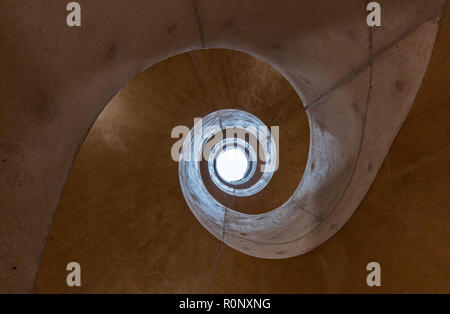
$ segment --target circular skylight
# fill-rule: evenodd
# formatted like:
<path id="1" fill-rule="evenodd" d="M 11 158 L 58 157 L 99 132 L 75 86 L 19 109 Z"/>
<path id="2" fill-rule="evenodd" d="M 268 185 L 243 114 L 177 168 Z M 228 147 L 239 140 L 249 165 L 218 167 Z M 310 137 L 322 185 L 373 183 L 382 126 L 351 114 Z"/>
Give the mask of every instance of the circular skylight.
<path id="1" fill-rule="evenodd" d="M 241 149 L 235 148 L 231 148 L 221 152 L 217 157 L 216 162 L 216 168 L 219 175 L 222 179 L 230 183 L 238 181 L 244 178 L 249 166 L 249 161 L 247 156 Z"/>

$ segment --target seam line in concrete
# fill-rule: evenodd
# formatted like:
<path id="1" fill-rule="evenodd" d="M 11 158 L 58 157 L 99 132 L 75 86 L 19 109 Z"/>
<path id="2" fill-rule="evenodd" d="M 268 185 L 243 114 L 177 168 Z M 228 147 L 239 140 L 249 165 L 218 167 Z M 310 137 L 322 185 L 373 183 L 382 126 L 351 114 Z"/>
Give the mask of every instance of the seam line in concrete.
<path id="1" fill-rule="evenodd" d="M 425 17 L 418 20 L 414 23 L 397 37 L 382 48 L 376 53 L 372 53 L 370 58 L 359 65 L 340 79 L 331 87 L 318 97 L 309 104 L 305 106 L 305 110 L 308 111 L 312 109 L 317 105 L 323 102 L 323 100 L 327 98 L 327 96 L 347 83 L 357 75 L 363 71 L 367 68 L 394 46 L 416 30 L 421 26 L 430 20 L 441 16 L 443 8 L 439 8 L 434 11 L 429 15 Z M 370 31 L 372 32 L 372 27 Z"/>
<path id="2" fill-rule="evenodd" d="M 372 28 L 369 35 L 370 41 L 369 45 L 371 57 L 369 59 L 367 65 L 371 67 L 369 81 L 369 91 L 368 96 L 370 99 L 370 94 L 372 82 L 372 69 L 376 59 L 393 46 L 412 33 L 425 23 L 434 18 L 442 18 L 442 8 L 435 11 L 429 16 L 420 20 L 423 22 L 416 23 L 389 44 L 383 48 L 375 55 L 373 55 L 373 32 Z M 237 236 L 235 237 L 243 239 L 250 242 L 261 244 L 271 244 L 276 245 L 292 243 L 306 236 L 306 235 L 301 237 L 293 240 L 280 243 L 270 243 L 255 241 L 251 239 L 247 239 Z M 357 159 L 355 164 L 355 168 L 359 161 L 362 144 L 361 143 L 359 150 Z M 337 203 L 338 205 L 342 198 L 345 194 L 347 190 L 351 183 L 349 183 Z M 364 127 L 363 131 L 362 140 L 364 139 L 364 134 L 365 126 L 366 122 L 364 122 Z M 367 103 L 366 114 L 367 118 L 368 107 Z M 330 213 L 331 214 L 333 212 L 337 205 L 336 205 Z M 352 175 L 352 179 L 355 173 L 355 169 Z M 316 229 L 314 229 L 307 234 L 309 234 Z M 400 128 L 399 127 L 396 134 L 397 134 Z M 438 38 L 436 35 L 436 40 Z M 364 70 L 365 68 L 361 69 Z"/>
<path id="3" fill-rule="evenodd" d="M 219 247 L 216 254 L 213 264 L 213 265 L 211 269 L 210 274 L 208 278 L 204 292 L 205 294 L 209 292 L 210 287 L 215 274 L 216 269 L 221 256 L 222 251 L 224 246 L 224 242 L 220 242 Z"/>
<path id="4" fill-rule="evenodd" d="M 223 248 L 225 244 L 226 228 L 227 215 L 228 211 L 228 207 L 224 207 L 225 209 L 223 224 L 222 231 L 222 238 L 213 263 L 210 273 L 209 278 L 208 278 L 204 293 L 208 293 L 210 285 L 215 275 L 216 270 L 218 262 L 219 262 Z M 234 198 L 233 197 L 233 207 L 235 203 Z"/>
<path id="5" fill-rule="evenodd" d="M 192 5 L 193 9 L 197 24 L 198 31 L 202 48 L 205 48 L 205 39 L 204 35 L 203 24 L 200 18 L 199 11 L 198 7 L 197 0 L 191 0 Z"/>

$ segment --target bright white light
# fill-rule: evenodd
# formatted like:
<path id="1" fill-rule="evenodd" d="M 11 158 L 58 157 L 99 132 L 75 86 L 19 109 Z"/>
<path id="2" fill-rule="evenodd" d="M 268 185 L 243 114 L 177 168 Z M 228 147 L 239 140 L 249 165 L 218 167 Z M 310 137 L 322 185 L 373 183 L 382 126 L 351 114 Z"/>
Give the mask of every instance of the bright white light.
<path id="1" fill-rule="evenodd" d="M 236 148 L 232 148 L 224 151 L 219 154 L 216 160 L 216 168 L 218 173 L 222 179 L 228 182 L 234 182 L 243 179 L 248 168 L 249 162 L 246 155 L 242 150 Z"/>

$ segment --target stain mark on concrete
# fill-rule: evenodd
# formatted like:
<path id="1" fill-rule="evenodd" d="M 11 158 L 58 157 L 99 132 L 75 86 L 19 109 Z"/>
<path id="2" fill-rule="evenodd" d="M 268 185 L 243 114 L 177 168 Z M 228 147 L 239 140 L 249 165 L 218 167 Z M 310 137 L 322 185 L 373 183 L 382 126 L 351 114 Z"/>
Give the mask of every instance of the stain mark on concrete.
<path id="1" fill-rule="evenodd" d="M 111 47 L 110 47 L 107 53 L 107 57 L 110 61 L 111 60 L 115 58 L 117 53 L 117 49 L 115 45 Z"/>
<path id="2" fill-rule="evenodd" d="M 369 173 L 372 172 L 373 168 L 373 166 L 371 162 L 368 166 L 368 171 Z"/>
<path id="3" fill-rule="evenodd" d="M 231 19 L 226 20 L 223 25 L 225 29 L 226 28 L 227 29 L 232 28 L 234 27 L 236 23 L 234 19 L 231 18 Z"/>
<path id="4" fill-rule="evenodd" d="M 398 92 L 403 92 L 404 90 L 404 82 L 402 81 L 396 81 L 395 83 L 395 87 Z"/>
<path id="5" fill-rule="evenodd" d="M 177 25 L 172 25 L 168 28 L 167 32 L 170 36 L 171 34 L 172 36 L 173 32 L 174 34 L 177 28 Z"/>
<path id="6" fill-rule="evenodd" d="M 358 105 L 359 104 L 353 103 L 352 102 L 352 106 L 353 108 L 355 113 L 358 114 L 360 113 L 360 109 Z"/>
<path id="7" fill-rule="evenodd" d="M 52 121 L 53 115 L 53 104 L 51 100 L 47 99 L 46 99 L 42 101 L 41 106 L 41 118 L 44 119 L 48 120 L 50 122 Z"/>
<path id="8" fill-rule="evenodd" d="M 355 34 L 354 30 L 348 30 L 346 34 L 347 34 L 348 38 L 352 39 L 356 39 L 356 32 Z"/>

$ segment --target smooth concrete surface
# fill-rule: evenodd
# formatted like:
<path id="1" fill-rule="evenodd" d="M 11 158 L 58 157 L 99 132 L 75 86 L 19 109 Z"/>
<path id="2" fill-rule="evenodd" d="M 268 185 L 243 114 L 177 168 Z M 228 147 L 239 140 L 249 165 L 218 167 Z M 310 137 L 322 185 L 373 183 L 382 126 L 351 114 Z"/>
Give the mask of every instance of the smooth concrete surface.
<path id="1" fill-rule="evenodd" d="M 297 95 L 284 78 L 264 63 L 242 53 L 220 50 L 205 50 L 180 55 L 158 64 L 136 77 L 108 104 L 91 129 L 75 161 L 58 207 L 45 251 L 36 288 L 37 292 L 64 292 L 66 270 L 55 266 L 72 259 L 80 262 L 86 270 L 82 292 L 160 292 L 198 293 L 205 292 L 220 242 L 216 240 L 197 222 L 187 206 L 182 194 L 178 177 L 178 163 L 170 159 L 171 147 L 178 139 L 170 139 L 172 128 L 178 125 L 193 126 L 193 111 L 201 117 L 210 112 L 233 105 L 259 116 L 269 124 L 280 123 L 281 134 L 280 141 L 283 155 L 273 181 L 258 195 L 260 210 L 265 210 L 267 206 L 277 206 L 276 202 L 284 202 L 296 188 L 306 162 L 309 133 L 306 114 Z M 223 97 L 212 97 L 208 90 L 219 91 L 231 99 L 225 103 Z M 217 81 L 212 89 L 205 89 L 201 81 L 212 81 L 215 76 Z M 209 72 L 198 71 L 192 61 L 203 66 L 208 65 Z M 239 197 L 228 197 L 230 203 L 244 202 Z M 302 122 L 288 128 L 283 126 L 292 120 Z M 120 287 L 113 283 L 116 279 L 124 283 Z M 259 97 L 266 97 L 272 101 L 261 102 Z M 234 85 L 244 80 L 247 84 Z M 297 137 L 287 136 L 292 131 Z M 227 86 L 226 81 L 234 82 Z M 272 107 L 280 108 L 273 112 Z"/>
<path id="2" fill-rule="evenodd" d="M 77 30 L 64 28 L 65 6 L 61 2 L 49 0 L 38 4 L 34 1 L 3 3 L 0 15 L 1 61 L 0 76 L 6 79 L 0 90 L 2 98 L 0 135 L 4 168 L 1 184 L 2 216 L 0 227 L 0 290 L 8 292 L 31 291 L 48 231 L 73 159 L 90 127 L 109 100 L 137 73 L 169 56 L 195 49 L 219 47 L 245 51 L 267 62 L 287 78 L 300 97 L 307 111 L 311 135 L 308 163 L 302 180 L 288 201 L 273 211 L 264 214 L 268 222 L 248 231 L 249 216 L 234 211 L 227 221 L 223 242 L 247 254 L 262 257 L 283 258 L 308 252 L 328 239 L 344 225 L 362 200 L 412 104 L 422 81 L 432 52 L 444 1 L 381 1 L 386 17 L 383 27 L 373 30 L 365 26 L 365 1 L 284 1 L 280 4 L 272 1 L 179 1 L 175 2 L 145 1 L 130 2 L 114 1 L 92 3 L 80 1 L 85 10 L 83 27 Z M 199 270 L 206 278 L 205 290 L 210 291 L 214 284 L 215 272 L 227 247 L 221 244 L 212 261 L 211 275 Z M 339 273 L 323 270 L 329 288 L 339 283 Z M 107 237 L 113 248 L 105 245 L 102 249 L 119 253 L 128 251 Z M 124 291 L 130 285 L 120 279 L 112 290 Z M 121 185 L 111 170 L 109 181 Z M 437 45 L 445 48 L 445 37 L 440 36 Z M 137 159 L 134 171 L 141 173 Z M 310 219 L 309 223 L 299 226 L 298 222 Z M 87 243 L 100 240 L 84 237 Z M 96 289 L 104 289 L 109 285 L 102 283 Z M 164 106 L 168 112 L 177 107 Z M 99 229 L 92 219 L 91 228 Z M 162 178 L 150 177 L 149 182 Z M 159 276 L 170 282 L 160 271 Z M 121 144 L 113 139 L 114 147 Z M 303 172 L 300 161 L 298 171 Z"/>
<path id="3" fill-rule="evenodd" d="M 90 196 L 84 202 L 79 202 L 80 194 L 98 192 L 98 187 L 109 185 L 107 180 L 95 183 L 94 179 L 123 168 L 98 169 L 96 164 L 113 163 L 121 145 L 117 142 L 110 151 L 102 148 L 108 144 L 101 134 L 114 134 L 114 123 L 121 122 L 116 116 L 120 107 L 119 99 L 128 100 L 122 95 L 138 83 L 134 81 L 108 105 L 91 131 L 85 142 L 72 172 L 47 245 L 36 288 L 39 293 L 54 292 L 190 292 L 235 293 L 363 292 L 368 293 L 395 292 L 428 293 L 435 292 L 450 293 L 450 278 L 448 240 L 450 236 L 449 194 L 450 184 L 448 176 L 442 175 L 450 171 L 449 155 L 450 151 L 449 141 L 450 131 L 448 122 L 450 94 L 448 90 L 450 60 L 448 52 L 450 48 L 450 15 L 443 22 L 435 52 L 423 84 L 410 114 L 393 145 L 372 187 L 356 213 L 339 233 L 317 249 L 301 256 L 284 260 L 264 260 L 247 256 L 219 243 L 200 227 L 185 207 L 176 211 L 181 218 L 176 224 L 161 218 L 177 230 L 188 230 L 193 239 L 184 237 L 170 238 L 171 228 L 145 228 L 155 226 L 152 215 L 168 215 L 166 207 L 151 207 L 153 214 L 148 217 L 141 211 L 146 221 L 140 224 L 141 238 L 156 239 L 162 242 L 152 241 L 146 248 L 139 248 L 134 239 L 126 240 L 121 235 L 107 239 L 125 226 L 125 222 L 139 219 L 128 209 L 129 218 L 123 213 L 107 221 L 105 228 L 118 228 L 108 232 L 109 237 L 96 240 L 103 233 L 93 224 L 88 228 L 83 226 L 91 221 L 101 209 L 88 205 L 96 199 L 106 211 L 115 210 L 114 201 L 105 204 L 104 197 L 116 198 L 108 192 L 101 196 Z M 79 260 L 85 270 L 83 288 L 73 290 L 64 285 L 64 264 L 73 259 Z M 365 283 L 365 265 L 372 260 L 382 265 L 382 288 L 369 288 Z M 180 69 L 179 60 L 186 56 L 179 56 L 156 66 L 137 78 L 152 77 L 155 81 L 166 80 L 163 74 L 169 69 Z M 228 65 L 234 65 L 226 57 L 234 53 L 210 51 L 190 54 L 201 64 L 226 59 Z M 134 256 L 118 257 L 118 246 L 128 245 L 136 251 Z M 174 201 L 165 199 L 162 203 L 169 207 Z M 95 178 L 84 177 L 90 173 L 95 174 Z M 163 89 L 151 88 L 167 95 Z M 128 198 L 128 202 L 135 203 L 135 198 Z M 130 192 L 120 192 L 123 198 Z M 182 208 L 182 196 L 177 193 Z M 72 221 L 80 211 L 78 221 Z M 150 190 L 141 194 L 153 195 Z M 90 210 L 83 209 L 83 204 L 89 206 Z M 177 243 L 185 244 L 173 247 Z"/>
<path id="4" fill-rule="evenodd" d="M 450 78 L 450 10 L 447 9 L 446 18 L 442 21 L 440 33 L 426 76 L 409 115 L 402 127 L 366 197 L 348 223 L 332 238 L 314 251 L 298 257 L 284 260 L 264 260 L 252 258 L 224 246 L 209 289 L 211 293 L 367 293 L 450 293 L 450 251 L 448 245 L 450 237 L 450 182 L 448 174 L 450 170 L 450 126 L 448 122 L 450 115 L 450 92 L 448 87 Z M 364 280 L 368 272 L 363 266 L 372 261 L 380 262 L 382 269 L 382 287 L 368 288 Z M 399 84 L 395 84 L 398 93 L 403 92 Z"/>
<path id="5" fill-rule="evenodd" d="M 366 41 L 352 43 L 363 47 L 367 43 L 367 50 L 359 48 L 357 52 L 366 51 L 366 58 L 322 93 L 309 95 L 304 92 L 313 92 L 314 88 L 308 87 L 301 78 L 293 74 L 294 65 L 282 66 L 292 71 L 284 73 L 301 93 L 309 117 L 311 130 L 311 145 L 307 167 L 301 182 L 289 201 L 273 211 L 256 216 L 250 216 L 227 209 L 225 227 L 215 223 L 208 228 L 214 235 L 228 245 L 249 255 L 265 258 L 285 258 L 305 253 L 317 247 L 339 230 L 355 210 L 365 194 L 377 171 L 368 174 L 366 164 L 370 164 L 377 170 L 403 121 L 419 88 L 431 54 L 437 29 L 439 2 L 434 2 L 431 6 L 435 9 L 428 16 L 422 14 L 419 21 L 412 19 L 393 40 L 382 47 L 378 45 L 380 39 L 387 40 L 392 34 L 392 29 L 388 28 L 386 33 L 373 34 L 368 30 Z M 338 55 L 339 45 L 346 41 L 342 39 L 337 41 L 338 48 L 333 46 L 334 41 L 322 32 L 329 29 L 325 25 L 313 42 L 307 37 L 302 37 L 300 42 L 291 39 L 290 43 L 304 44 L 311 47 L 319 43 Z M 372 92 L 372 87 L 380 81 L 387 83 L 386 77 L 377 74 L 386 72 L 391 80 L 398 81 L 406 87 L 399 107 L 389 83 L 377 89 L 377 97 Z M 319 74 L 327 73 L 327 79 L 319 78 L 323 87 L 328 79 L 340 74 L 340 66 L 346 63 L 344 59 L 335 64 L 331 58 L 326 65 L 330 67 Z M 226 32 L 220 34 L 221 46 L 233 47 L 236 43 L 236 36 L 228 37 Z M 302 63 L 308 57 L 299 57 L 297 72 L 309 77 L 314 77 Z M 262 49 L 268 62 L 277 63 L 272 50 Z M 281 56 L 278 66 L 289 60 L 288 52 L 278 52 Z M 321 55 L 317 54 L 313 62 L 316 70 L 320 68 Z M 383 62 L 391 54 L 403 62 Z M 382 125 L 383 132 L 376 132 L 369 127 L 373 124 Z M 345 13 L 355 12 L 353 17 L 358 16 L 357 3 L 355 8 L 347 7 Z M 248 41 L 242 46 L 256 55 L 255 48 L 247 45 Z M 289 51 L 303 51 L 299 47 L 291 46 Z M 203 209 L 190 207 L 195 213 Z M 212 219 L 221 220 L 220 214 Z M 294 14 L 304 14 L 301 9 Z M 422 13 L 428 12 L 425 5 Z M 281 33 L 274 36 L 283 38 Z M 345 19 L 351 21 L 351 15 Z M 397 105 L 399 110 L 392 110 Z M 333 25 L 331 32 L 337 28 Z M 359 61 L 356 55 L 353 59 Z"/>

